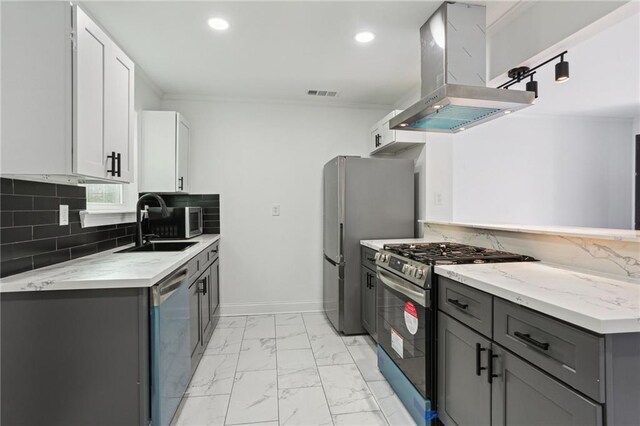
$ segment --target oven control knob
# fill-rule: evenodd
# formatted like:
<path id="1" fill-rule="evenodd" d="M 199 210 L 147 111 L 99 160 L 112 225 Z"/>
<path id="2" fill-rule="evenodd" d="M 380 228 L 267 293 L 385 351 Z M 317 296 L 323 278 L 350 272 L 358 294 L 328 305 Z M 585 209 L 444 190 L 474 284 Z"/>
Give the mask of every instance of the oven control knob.
<path id="1" fill-rule="evenodd" d="M 406 273 L 408 271 L 409 265 L 406 265 L 406 264 L 402 266 L 402 273 Z"/>
<path id="2" fill-rule="evenodd" d="M 419 279 L 423 277 L 424 275 L 424 269 L 420 268 L 421 269 L 417 269 L 415 273 L 415 277 Z"/>
<path id="3" fill-rule="evenodd" d="M 409 275 L 413 275 L 415 270 L 416 270 L 416 268 L 412 266 L 408 265 L 407 264 L 407 268 L 406 273 Z"/>
<path id="4" fill-rule="evenodd" d="M 377 260 L 375 261 L 380 260 L 381 256 L 381 254 L 377 252 L 376 252 L 374 256 L 374 259 Z"/>
<path id="5" fill-rule="evenodd" d="M 389 258 L 389 256 L 384 254 L 382 254 L 381 257 L 382 262 L 387 262 Z"/>

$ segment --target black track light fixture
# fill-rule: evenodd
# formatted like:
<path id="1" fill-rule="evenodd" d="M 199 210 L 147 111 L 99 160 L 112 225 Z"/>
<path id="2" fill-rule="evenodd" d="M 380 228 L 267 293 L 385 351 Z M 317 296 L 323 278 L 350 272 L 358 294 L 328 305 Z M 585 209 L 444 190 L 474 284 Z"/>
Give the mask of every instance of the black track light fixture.
<path id="1" fill-rule="evenodd" d="M 560 61 L 555 66 L 555 81 L 559 83 L 566 82 L 569 78 L 569 63 L 564 60 L 564 52 L 560 57 Z"/>
<path id="2" fill-rule="evenodd" d="M 569 78 L 569 63 L 563 59 L 567 52 L 568 51 L 564 51 L 551 58 L 533 67 L 521 66 L 510 69 L 507 74 L 510 80 L 497 87 L 500 89 L 509 89 L 510 87 L 519 83 L 530 77 L 530 79 L 526 84 L 526 90 L 535 93 L 535 98 L 538 98 L 538 82 L 533 77 L 537 69 L 558 59 L 560 60 L 555 66 L 555 81 L 559 83 L 567 81 Z"/>
<path id="3" fill-rule="evenodd" d="M 530 77 L 530 82 L 529 80 L 526 84 L 526 91 L 533 92 L 534 92 L 535 96 L 535 98 L 538 98 L 538 82 L 532 78 L 535 73 L 532 73 Z"/>

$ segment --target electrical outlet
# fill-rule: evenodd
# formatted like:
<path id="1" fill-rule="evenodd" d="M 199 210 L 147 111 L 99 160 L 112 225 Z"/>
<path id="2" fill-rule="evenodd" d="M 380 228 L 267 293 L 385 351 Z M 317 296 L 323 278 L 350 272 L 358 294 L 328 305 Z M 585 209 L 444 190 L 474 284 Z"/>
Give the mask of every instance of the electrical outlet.
<path id="1" fill-rule="evenodd" d="M 280 214 L 280 205 L 278 204 L 273 204 L 272 206 L 271 213 L 272 211 L 272 216 L 279 216 Z"/>
<path id="2" fill-rule="evenodd" d="M 442 194 L 438 192 L 435 192 L 434 195 L 434 205 L 439 206 L 443 205 L 442 204 Z"/>
<path id="3" fill-rule="evenodd" d="M 67 205 L 60 205 L 59 208 L 59 225 L 68 225 L 69 223 L 69 206 Z"/>

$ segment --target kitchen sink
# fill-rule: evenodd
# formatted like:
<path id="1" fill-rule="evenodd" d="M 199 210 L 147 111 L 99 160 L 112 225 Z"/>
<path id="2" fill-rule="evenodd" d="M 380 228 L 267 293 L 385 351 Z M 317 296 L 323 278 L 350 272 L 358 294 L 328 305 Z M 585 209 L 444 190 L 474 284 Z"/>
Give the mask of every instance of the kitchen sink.
<path id="1" fill-rule="evenodd" d="M 115 253 L 145 252 L 173 252 L 182 251 L 189 247 L 197 243 L 195 242 L 153 242 L 145 244 L 141 246 L 128 248 Z"/>

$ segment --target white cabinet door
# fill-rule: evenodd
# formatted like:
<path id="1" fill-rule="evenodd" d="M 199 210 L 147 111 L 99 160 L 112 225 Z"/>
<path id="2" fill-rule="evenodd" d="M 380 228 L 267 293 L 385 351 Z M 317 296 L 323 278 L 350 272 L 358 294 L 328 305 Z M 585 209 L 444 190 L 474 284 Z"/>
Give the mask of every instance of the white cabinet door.
<path id="1" fill-rule="evenodd" d="M 105 75 L 107 67 L 106 59 L 108 54 L 108 47 L 111 42 L 103 31 L 78 7 L 74 7 L 76 35 L 76 44 L 74 48 L 74 109 L 75 131 L 73 135 L 73 171 L 78 174 L 92 177 L 105 178 L 107 174 L 105 148 Z"/>
<path id="2" fill-rule="evenodd" d="M 181 114 L 177 113 L 176 116 L 176 144 L 177 142 L 176 151 L 176 192 L 189 192 L 190 179 L 189 172 L 190 139 L 190 125 Z"/>
<path id="3" fill-rule="evenodd" d="M 132 182 L 134 175 L 134 157 L 133 153 L 134 135 L 133 105 L 134 99 L 134 64 L 115 44 L 111 44 L 107 50 L 108 54 L 106 62 L 105 89 L 105 157 L 115 155 L 116 159 L 115 163 L 116 171 L 112 179 L 124 182 Z M 107 168 L 111 169 L 111 163 L 109 159 Z M 112 173 L 108 173 L 108 177 L 112 177 Z"/>

